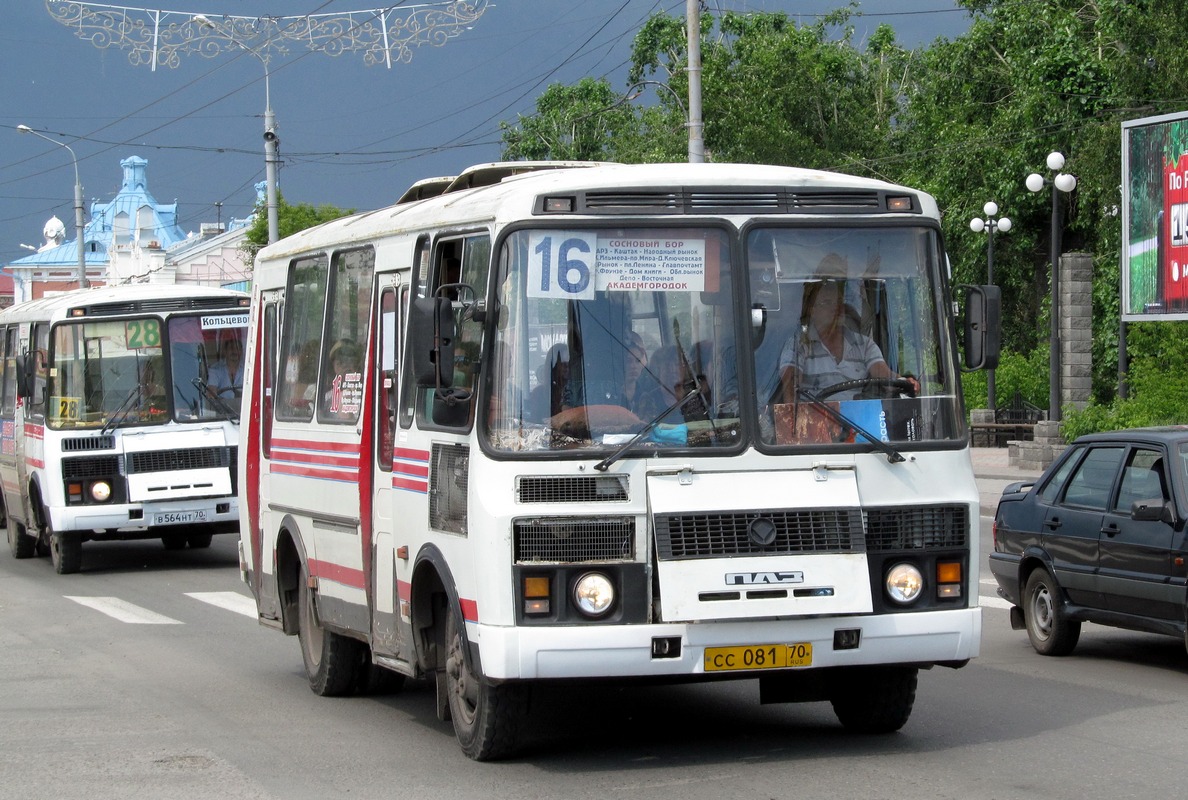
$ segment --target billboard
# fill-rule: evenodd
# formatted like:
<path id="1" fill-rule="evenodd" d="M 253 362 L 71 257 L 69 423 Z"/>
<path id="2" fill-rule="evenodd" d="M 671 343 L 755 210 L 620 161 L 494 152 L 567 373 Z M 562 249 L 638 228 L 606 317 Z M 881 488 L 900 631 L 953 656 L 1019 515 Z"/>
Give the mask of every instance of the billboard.
<path id="1" fill-rule="evenodd" d="M 1123 319 L 1129 321 L 1154 320 L 1188 320 L 1188 112 L 1122 122 L 1123 231 L 1121 306 Z"/>

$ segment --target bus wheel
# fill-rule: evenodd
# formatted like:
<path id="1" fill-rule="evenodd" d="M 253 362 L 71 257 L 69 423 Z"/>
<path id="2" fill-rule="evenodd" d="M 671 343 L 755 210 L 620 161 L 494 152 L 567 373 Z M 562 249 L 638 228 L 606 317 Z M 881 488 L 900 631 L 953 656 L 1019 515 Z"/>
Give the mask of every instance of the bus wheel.
<path id="1" fill-rule="evenodd" d="M 50 553 L 53 565 L 57 574 L 70 574 L 77 573 L 81 567 L 82 541 L 79 533 L 54 531 L 50 525 L 48 511 L 45 511 L 45 530 L 48 534 L 50 545 Z"/>
<path id="2" fill-rule="evenodd" d="M 916 692 L 918 671 L 916 667 L 896 667 L 845 668 L 835 675 L 831 685 L 830 698 L 835 714 L 846 729 L 854 732 L 874 734 L 896 732 L 906 723 L 912 712 Z"/>
<path id="3" fill-rule="evenodd" d="M 466 643 L 458 611 L 452 611 L 447 618 L 446 636 L 447 648 L 445 675 L 447 696 L 456 737 L 464 753 L 473 760 L 483 761 L 512 756 L 517 748 L 521 725 L 527 713 L 529 694 L 527 687 L 514 684 L 494 685 L 486 681 L 480 673 L 472 668 L 465 656 Z"/>
<path id="4" fill-rule="evenodd" d="M 307 675 L 311 689 L 319 696 L 341 696 L 351 693 L 358 684 L 362 662 L 362 643 L 324 629 L 317 618 L 313 590 L 309 585 L 308 570 L 303 566 L 301 571 L 298 600 L 298 634 Z"/>
<path id="5" fill-rule="evenodd" d="M 213 539 L 213 534 L 209 533 L 192 533 L 187 536 L 186 540 L 192 549 L 202 549 L 210 547 Z"/>
<path id="6" fill-rule="evenodd" d="M 36 539 L 27 534 L 25 526 L 10 520 L 7 527 L 7 534 L 11 552 L 15 559 L 24 559 L 32 557 L 36 554 Z"/>

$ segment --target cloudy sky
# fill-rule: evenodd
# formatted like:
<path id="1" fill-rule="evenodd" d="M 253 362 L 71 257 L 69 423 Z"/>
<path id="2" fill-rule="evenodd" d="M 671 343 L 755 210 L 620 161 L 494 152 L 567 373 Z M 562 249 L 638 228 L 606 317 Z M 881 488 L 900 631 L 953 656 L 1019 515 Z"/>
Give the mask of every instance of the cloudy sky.
<path id="1" fill-rule="evenodd" d="M 499 159 L 499 122 L 532 112 L 534 100 L 551 81 L 573 82 L 583 76 L 608 76 L 613 86 L 625 89 L 625 66 L 635 31 L 656 10 L 684 15 L 685 0 L 490 0 L 482 16 L 444 43 L 413 48 L 409 62 L 369 66 L 358 51 L 333 55 L 296 41 L 269 61 L 271 97 L 281 140 L 280 188 L 287 200 L 362 209 L 388 205 L 418 178 L 456 173 L 470 165 Z M 0 265 L 28 254 L 21 244 L 40 246 L 45 221 L 56 213 L 74 239 L 73 168 L 68 151 L 16 129 L 26 124 L 75 150 L 86 203 L 110 200 L 121 184 L 120 160 L 135 154 L 148 160 L 148 188 L 160 203 L 178 202 L 181 228 L 196 232 L 201 223 L 249 215 L 263 170 L 264 69 L 258 58 L 235 48 L 180 55 L 175 67 L 132 63 L 130 47 L 101 47 L 55 19 L 49 10 L 66 4 L 48 0 L 8 0 L 0 48 Z M 126 0 L 121 5 L 92 3 L 90 8 L 120 8 L 132 20 L 160 11 L 163 24 L 200 13 L 210 18 L 340 14 L 379 8 L 381 4 L 340 0 L 156 0 L 137 6 Z M 962 34 L 970 16 L 951 0 L 862 0 L 855 23 L 859 42 L 880 23 L 893 24 L 902 45 L 916 46 Z M 842 0 L 706 0 L 708 10 L 781 10 L 808 24 Z M 413 3 L 386 1 L 393 15 L 405 14 Z"/>

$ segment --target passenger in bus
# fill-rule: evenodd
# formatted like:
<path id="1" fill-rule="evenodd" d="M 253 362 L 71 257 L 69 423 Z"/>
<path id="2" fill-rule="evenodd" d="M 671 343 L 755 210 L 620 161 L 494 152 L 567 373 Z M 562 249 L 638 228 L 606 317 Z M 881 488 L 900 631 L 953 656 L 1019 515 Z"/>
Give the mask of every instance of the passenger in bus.
<path id="1" fill-rule="evenodd" d="M 798 402 L 797 391 L 803 389 L 815 394 L 837 383 L 870 378 L 891 379 L 901 378 L 887 364 L 881 351 L 873 339 L 848 325 L 845 310 L 843 282 L 832 276 L 845 275 L 845 260 L 834 252 L 823 257 L 816 273 L 823 278 L 806 284 L 799 329 L 784 345 L 779 362 L 784 403 Z M 862 388 L 855 389 L 833 393 L 822 399 L 843 400 L 856 399 Z M 918 392 L 919 387 L 914 377 L 904 376 Z"/>
<path id="2" fill-rule="evenodd" d="M 569 375 L 569 349 L 567 343 L 559 342 L 552 345 L 547 352 L 544 362 L 537 368 L 538 385 L 529 392 L 526 416 L 530 422 L 544 422 L 562 410 L 565 388 Z"/>
<path id="3" fill-rule="evenodd" d="M 140 414 L 146 418 L 154 420 L 161 419 L 168 415 L 168 403 L 164 381 L 164 370 L 163 359 L 160 355 L 147 358 L 141 364 L 141 369 L 138 381 L 138 394 Z"/>
<path id="4" fill-rule="evenodd" d="M 236 398 L 241 397 L 243 376 L 242 369 L 242 345 L 237 337 L 230 337 L 223 342 L 221 349 L 221 360 L 213 364 L 209 369 L 206 383 L 208 395 L 215 398 L 232 396 Z"/>

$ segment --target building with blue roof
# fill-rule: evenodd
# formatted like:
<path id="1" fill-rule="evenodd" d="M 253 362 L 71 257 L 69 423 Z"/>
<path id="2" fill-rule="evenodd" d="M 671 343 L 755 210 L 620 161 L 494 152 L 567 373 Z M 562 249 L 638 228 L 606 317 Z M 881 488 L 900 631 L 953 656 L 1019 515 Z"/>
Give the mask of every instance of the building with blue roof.
<path id="1" fill-rule="evenodd" d="M 123 171 L 121 189 L 109 203 L 91 202 L 89 221 L 85 224 L 83 242 L 87 278 L 92 285 L 111 285 L 141 283 L 222 285 L 247 281 L 251 271 L 238 247 L 246 236 L 248 220 L 233 220 L 230 225 L 202 225 L 200 234 L 188 234 L 178 225 L 177 204 L 158 203 L 147 186 L 147 160 L 132 155 L 119 163 Z M 78 242 L 65 240 L 66 228 L 55 216 L 44 226 L 45 243 L 35 253 L 7 264 L 6 270 L 13 278 L 13 301 L 18 303 L 77 287 Z"/>

